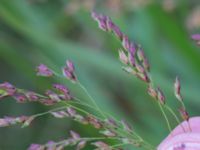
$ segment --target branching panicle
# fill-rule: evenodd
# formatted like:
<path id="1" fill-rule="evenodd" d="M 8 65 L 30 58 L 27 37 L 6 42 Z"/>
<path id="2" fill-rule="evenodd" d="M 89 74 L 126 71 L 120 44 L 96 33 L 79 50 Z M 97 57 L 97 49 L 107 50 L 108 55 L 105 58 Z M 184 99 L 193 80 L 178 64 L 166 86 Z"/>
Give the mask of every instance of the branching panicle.
<path id="1" fill-rule="evenodd" d="M 147 142 L 133 130 L 131 126 L 123 119 L 120 121 L 116 119 L 111 115 L 99 108 L 94 99 L 78 79 L 78 77 L 75 72 L 75 67 L 72 61 L 67 60 L 65 65 L 62 69 L 63 76 L 59 73 L 57 73 L 43 64 L 39 65 L 36 70 L 38 76 L 49 77 L 53 76 L 70 80 L 82 89 L 88 97 L 88 100 L 81 99 L 72 95 L 68 87 L 62 84 L 58 83 L 53 84 L 51 88 L 47 89 L 45 93 L 41 94 L 31 91 L 20 89 L 7 82 L 0 84 L 0 99 L 10 96 L 15 99 L 17 103 L 34 102 L 38 102 L 44 105 L 49 105 L 54 106 L 54 104 L 62 104 L 62 106 L 53 108 L 48 111 L 28 116 L 12 117 L 8 117 L 0 118 L 0 127 L 10 126 L 17 124 L 21 124 L 22 127 L 26 127 L 30 125 L 32 121 L 33 121 L 39 117 L 50 114 L 52 116 L 56 118 L 69 118 L 84 125 L 90 125 L 98 130 L 100 137 L 81 137 L 79 133 L 71 130 L 68 138 L 58 142 L 50 141 L 45 144 L 31 144 L 28 150 L 44 150 L 49 149 L 62 150 L 68 146 L 75 146 L 76 150 L 80 150 L 84 148 L 89 144 L 93 146 L 97 150 L 121 150 L 126 145 L 131 145 L 137 147 L 142 147 L 148 150 L 154 150 L 155 148 Z M 123 70 L 143 81 L 147 86 L 147 93 L 157 102 L 166 122 L 170 132 L 172 128 L 165 111 L 167 110 L 176 120 L 179 124 L 179 119 L 171 108 L 167 104 L 167 99 L 162 89 L 154 85 L 153 79 L 151 77 L 149 62 L 141 46 L 131 41 L 109 17 L 93 12 L 92 15 L 93 19 L 97 21 L 100 29 L 113 34 L 121 43 L 121 47 L 119 51 L 119 58 L 123 65 Z M 183 120 L 189 120 L 189 116 L 186 110 L 181 93 L 180 78 L 176 78 L 174 85 L 174 90 L 175 96 L 181 104 L 179 111 Z M 105 143 L 105 140 L 110 140 L 118 144 L 112 145 Z M 192 38 L 197 41 L 200 41 L 200 36 L 194 35 Z"/>

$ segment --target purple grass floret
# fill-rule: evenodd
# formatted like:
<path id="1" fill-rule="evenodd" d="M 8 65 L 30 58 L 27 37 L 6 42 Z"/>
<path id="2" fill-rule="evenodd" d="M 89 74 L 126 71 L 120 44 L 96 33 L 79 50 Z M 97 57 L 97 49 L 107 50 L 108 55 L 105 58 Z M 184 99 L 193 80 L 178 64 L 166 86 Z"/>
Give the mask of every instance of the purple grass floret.
<path id="1" fill-rule="evenodd" d="M 178 77 L 176 77 L 174 84 L 174 90 L 176 98 L 180 101 L 183 101 L 183 99 L 181 95 L 181 86 L 180 81 Z"/>
<path id="2" fill-rule="evenodd" d="M 0 86 L 0 99 L 7 96 L 11 96 L 14 95 L 15 91 L 16 93 L 16 88 L 11 84 L 7 82 L 3 82 L 5 83 L 1 83 Z"/>
<path id="3" fill-rule="evenodd" d="M 54 75 L 52 71 L 45 65 L 43 64 L 41 64 L 37 67 L 36 72 L 37 70 L 37 75 L 40 76 L 50 77 Z"/>
<path id="4" fill-rule="evenodd" d="M 75 68 L 73 62 L 69 60 L 66 61 L 66 65 L 67 66 L 63 67 L 62 71 L 64 76 L 70 80 L 75 83 L 77 80 L 75 73 Z"/>

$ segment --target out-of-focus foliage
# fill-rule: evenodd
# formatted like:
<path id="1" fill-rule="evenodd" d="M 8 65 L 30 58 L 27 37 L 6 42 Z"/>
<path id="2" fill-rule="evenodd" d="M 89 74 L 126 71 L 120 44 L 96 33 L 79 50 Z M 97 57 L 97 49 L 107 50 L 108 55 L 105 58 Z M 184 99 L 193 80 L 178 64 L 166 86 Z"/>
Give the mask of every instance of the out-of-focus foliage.
<path id="1" fill-rule="evenodd" d="M 173 95 L 173 82 L 176 75 L 179 75 L 182 82 L 184 100 L 189 111 L 192 116 L 200 115 L 200 103 L 199 99 L 200 81 L 200 49 L 190 39 L 190 34 L 198 32 L 200 25 L 200 2 L 196 0 L 119 0 L 7 0 L 0 0 L 0 82 L 7 81 L 11 82 L 19 87 L 31 89 L 41 92 L 50 87 L 50 83 L 55 82 L 63 82 L 72 90 L 74 94 L 82 98 L 87 98 L 81 90 L 74 85 L 67 81 L 54 79 L 54 81 L 50 81 L 41 77 L 35 77 L 35 66 L 41 63 L 45 63 L 58 71 L 65 62 L 66 58 L 74 61 L 76 65 L 77 73 L 81 82 L 85 85 L 88 90 L 102 109 L 113 114 L 117 118 L 126 118 L 143 137 L 156 146 L 168 133 L 166 125 L 163 118 L 154 102 L 146 93 L 146 88 L 144 84 L 121 70 L 121 65 L 118 60 L 117 51 L 120 45 L 113 37 L 99 30 L 96 23 L 90 18 L 90 12 L 94 9 L 111 17 L 133 41 L 140 43 L 143 47 L 150 61 L 154 81 L 163 88 L 167 96 L 167 102 L 175 109 L 177 109 L 178 104 Z M 57 140 L 67 137 L 69 128 L 81 133 L 81 135 L 92 136 L 95 134 L 94 129 L 83 126 L 67 119 L 59 120 L 47 116 L 35 121 L 30 127 L 22 129 L 18 127 L 0 128 L 0 149 L 7 150 L 21 150 L 26 148 L 31 143 L 44 143 L 50 139 Z M 35 103 L 25 104 L 16 104 L 12 99 L 0 100 L 0 116 L 8 115 L 31 114 L 47 110 L 48 108 Z"/>

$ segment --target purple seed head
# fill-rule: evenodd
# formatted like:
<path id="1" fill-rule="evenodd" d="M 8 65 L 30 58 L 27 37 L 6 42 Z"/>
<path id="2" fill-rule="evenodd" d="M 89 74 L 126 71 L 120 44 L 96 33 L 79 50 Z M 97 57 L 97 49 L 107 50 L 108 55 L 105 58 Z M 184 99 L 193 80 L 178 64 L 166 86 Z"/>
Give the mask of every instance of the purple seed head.
<path id="1" fill-rule="evenodd" d="M 128 64 L 129 61 L 127 56 L 123 50 L 119 50 L 119 58 L 122 63 L 127 64 Z"/>
<path id="2" fill-rule="evenodd" d="M 135 44 L 131 42 L 130 45 L 129 49 L 129 53 L 133 55 L 134 56 L 135 56 L 136 50 L 137 49 Z"/>
<path id="3" fill-rule="evenodd" d="M 176 98 L 180 101 L 183 101 L 183 99 L 181 95 L 181 86 L 180 81 L 178 77 L 176 77 L 174 84 L 174 90 Z"/>
<path id="4" fill-rule="evenodd" d="M 122 44 L 123 48 L 127 50 L 127 52 L 130 48 L 130 42 L 127 35 L 124 35 L 122 40 Z"/>
<path id="5" fill-rule="evenodd" d="M 135 63 L 135 59 L 134 54 L 133 56 L 130 52 L 129 54 L 129 61 L 130 65 L 134 67 L 136 62 Z"/>
<path id="6" fill-rule="evenodd" d="M 158 89 L 157 87 L 157 97 L 160 103 L 163 105 L 165 104 L 165 98 L 164 94 L 159 87 Z"/>
<path id="7" fill-rule="evenodd" d="M 155 89 L 151 86 L 149 86 L 148 89 L 148 93 L 151 97 L 156 98 L 157 98 L 157 93 Z"/>
<path id="8" fill-rule="evenodd" d="M 63 75 L 70 80 L 74 82 L 78 81 L 77 80 L 76 76 L 75 76 L 74 72 L 71 72 L 68 67 L 64 67 L 62 71 L 63 71 Z"/>
<path id="9" fill-rule="evenodd" d="M 44 64 L 40 64 L 37 68 L 36 70 L 37 72 L 38 77 L 39 76 L 43 76 L 48 77 L 53 76 L 53 72 L 45 65 Z"/>
<path id="10" fill-rule="evenodd" d="M 108 30 L 107 25 L 107 17 L 103 15 L 100 14 L 100 15 L 95 12 L 92 12 L 92 18 L 98 22 L 99 28 L 103 30 L 103 31 L 107 31 Z"/>
<path id="11" fill-rule="evenodd" d="M 11 96 L 16 92 L 16 88 L 11 84 L 7 82 L 3 82 L 5 83 L 1 83 L 0 86 L 0 90 L 2 90 L 2 93 L 0 94 L 0 98 L 6 96 Z"/>
<path id="12" fill-rule="evenodd" d="M 60 100 L 59 96 L 54 92 L 50 90 L 47 90 L 45 93 L 51 100 L 55 102 L 59 102 Z"/>
<path id="13" fill-rule="evenodd" d="M 15 93 L 13 96 L 13 97 L 18 103 L 22 103 L 26 102 L 27 98 L 23 93 Z"/>
<path id="14" fill-rule="evenodd" d="M 113 27 L 115 26 L 111 19 L 108 17 L 107 18 L 106 23 L 108 31 L 111 32 L 113 31 Z"/>
<path id="15" fill-rule="evenodd" d="M 96 128 L 96 129 L 100 129 L 102 126 L 101 122 L 96 118 L 92 115 L 88 115 L 87 118 L 88 122 Z"/>
<path id="16" fill-rule="evenodd" d="M 61 84 L 53 84 L 53 88 L 57 89 L 58 91 L 64 94 L 69 94 L 69 89 L 65 86 Z"/>
<path id="17" fill-rule="evenodd" d="M 135 68 L 136 66 L 137 71 L 143 74 L 145 73 L 145 68 L 144 70 L 143 66 L 139 65 L 141 64 L 135 63 Z"/>
<path id="18" fill-rule="evenodd" d="M 31 101 L 37 101 L 39 98 L 36 93 L 32 92 L 33 91 L 29 91 L 25 93 L 26 97 Z"/>
<path id="19" fill-rule="evenodd" d="M 66 63 L 67 67 L 70 72 L 74 72 L 75 70 L 75 68 L 73 62 L 69 60 L 67 60 Z"/>
<path id="20" fill-rule="evenodd" d="M 120 29 L 119 27 L 114 24 L 113 23 L 113 28 L 112 29 L 115 35 L 118 39 L 122 40 L 123 36 L 123 34 Z"/>

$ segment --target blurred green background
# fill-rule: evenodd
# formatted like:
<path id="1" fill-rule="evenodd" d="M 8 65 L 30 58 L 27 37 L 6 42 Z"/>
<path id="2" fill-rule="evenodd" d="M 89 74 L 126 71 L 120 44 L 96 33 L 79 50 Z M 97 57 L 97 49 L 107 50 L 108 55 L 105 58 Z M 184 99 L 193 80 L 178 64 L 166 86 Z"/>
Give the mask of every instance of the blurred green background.
<path id="1" fill-rule="evenodd" d="M 87 96 L 78 87 L 68 81 L 55 79 L 51 80 L 35 76 L 35 68 L 38 64 L 43 63 L 58 71 L 64 64 L 66 59 L 70 59 L 74 61 L 76 66 L 76 71 L 80 80 L 86 87 L 101 108 L 106 111 L 113 114 L 118 119 L 125 118 L 133 125 L 135 130 L 151 143 L 156 146 L 168 133 L 165 122 L 156 104 L 146 93 L 146 87 L 144 83 L 129 75 L 122 71 L 121 64 L 118 60 L 118 54 L 117 49 L 121 47 L 117 40 L 108 34 L 99 30 L 96 23 L 91 19 L 90 15 L 91 9 L 110 16 L 132 40 L 142 45 L 149 60 L 150 60 L 152 76 L 157 85 L 161 87 L 166 94 L 168 102 L 176 111 L 179 105 L 173 95 L 173 82 L 176 75 L 179 76 L 182 82 L 182 91 L 185 103 L 191 116 L 196 116 L 200 114 L 200 103 L 199 99 L 200 81 L 200 49 L 190 39 L 191 33 L 198 33 L 200 25 L 200 1 L 196 0 L 84 0 L 0 0 L 0 82 L 8 81 L 21 88 L 30 89 L 43 93 L 53 82 L 61 82 L 67 85 L 71 90 L 74 95 L 86 100 Z M 19 126 L 0 128 L 0 150 L 22 150 L 27 148 L 30 143 L 46 143 L 49 139 L 57 141 L 66 138 L 70 129 L 73 129 L 78 132 L 83 136 L 94 136 L 96 133 L 94 129 L 89 127 L 78 124 L 69 119 L 55 119 L 50 116 L 45 116 L 34 121 L 30 127 L 21 129 Z M 0 101 L 0 117 L 7 115 L 11 115 L 15 116 L 24 114 L 30 115 L 50 109 L 37 103 L 18 104 L 12 99 L 8 98 Z M 174 124 L 173 118 L 169 117 Z"/>

